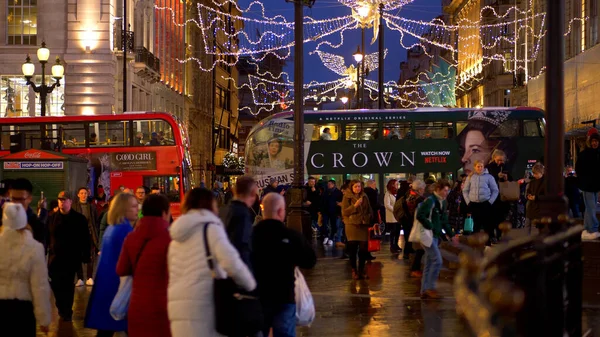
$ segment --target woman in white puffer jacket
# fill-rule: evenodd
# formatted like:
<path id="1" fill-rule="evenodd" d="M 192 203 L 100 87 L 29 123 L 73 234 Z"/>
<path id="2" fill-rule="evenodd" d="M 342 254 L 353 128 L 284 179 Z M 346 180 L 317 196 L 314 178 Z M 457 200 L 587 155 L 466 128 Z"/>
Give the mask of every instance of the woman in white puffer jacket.
<path id="1" fill-rule="evenodd" d="M 176 220 L 171 226 L 169 231 L 172 239 L 168 253 L 169 282 L 168 287 L 168 315 L 170 322 L 172 337 L 218 337 L 223 336 L 216 331 L 213 294 L 213 277 L 207 262 L 207 258 L 204 246 L 204 227 L 206 223 L 210 223 L 207 233 L 209 246 L 213 258 L 216 277 L 220 279 L 230 277 L 243 289 L 250 291 L 256 289 L 256 282 L 250 271 L 241 259 L 235 247 L 230 243 L 223 224 L 216 214 L 217 210 L 217 202 L 212 192 L 202 188 L 195 188 L 187 193 L 182 208 L 185 214 Z"/>
<path id="2" fill-rule="evenodd" d="M 2 224 L 0 228 L 0 314 L 0 328 L 3 334 L 7 336 L 31 337 L 36 336 L 36 320 L 43 332 L 47 333 L 51 318 L 50 287 L 43 245 L 35 240 L 32 235 L 31 229 L 27 224 L 27 218 L 25 210 L 21 204 L 8 202 L 3 205 Z"/>

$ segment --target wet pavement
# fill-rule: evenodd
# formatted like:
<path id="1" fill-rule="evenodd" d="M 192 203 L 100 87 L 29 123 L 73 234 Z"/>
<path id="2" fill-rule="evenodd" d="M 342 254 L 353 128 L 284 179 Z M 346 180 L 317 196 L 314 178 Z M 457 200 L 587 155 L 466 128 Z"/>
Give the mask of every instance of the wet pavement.
<path id="1" fill-rule="evenodd" d="M 469 331 L 456 313 L 452 291 L 453 271 L 443 269 L 438 284 L 439 291 L 445 298 L 439 301 L 423 301 L 419 299 L 420 280 L 409 277 L 409 263 L 389 253 L 383 244 L 381 252 L 373 254 L 378 258 L 367 265 L 367 272 L 369 279 L 362 281 L 351 281 L 348 261 L 339 259 L 340 249 L 318 245 L 316 248 L 320 257 L 315 269 L 303 272 L 312 292 L 317 312 L 315 321 L 310 328 L 297 328 L 298 336 L 341 337 L 370 336 L 385 337 L 424 336 L 428 337 L 453 336 L 470 336 Z M 97 335 L 95 331 L 83 328 L 83 319 L 91 287 L 81 287 L 76 289 L 74 314 L 72 323 L 59 322 L 55 308 L 53 315 L 50 337 L 88 337 Z M 584 308 L 583 327 L 589 336 L 600 336 L 600 305 L 585 303 Z M 37 336 L 45 336 L 41 332 Z"/>

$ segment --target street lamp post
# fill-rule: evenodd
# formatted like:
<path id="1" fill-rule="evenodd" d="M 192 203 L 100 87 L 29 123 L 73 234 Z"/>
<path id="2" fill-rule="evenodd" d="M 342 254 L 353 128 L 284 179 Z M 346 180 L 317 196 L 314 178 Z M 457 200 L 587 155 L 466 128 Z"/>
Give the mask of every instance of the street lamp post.
<path id="1" fill-rule="evenodd" d="M 378 107 L 380 109 L 385 109 L 384 98 L 384 37 L 384 6 L 382 2 L 379 7 L 380 15 L 378 38 L 379 40 L 379 47 L 378 64 L 379 68 L 378 79 L 378 90 L 379 88 Z"/>
<path id="2" fill-rule="evenodd" d="M 304 207 L 305 194 L 304 183 L 304 169 L 305 165 L 304 158 L 304 124 L 303 113 L 304 91 L 303 75 L 304 70 L 303 25 L 303 6 L 313 7 L 315 0 L 286 0 L 294 3 L 294 36 L 295 43 L 294 46 L 294 125 L 294 149 L 293 188 L 290 189 L 289 198 L 289 207 L 290 211 L 288 215 L 287 226 L 296 230 L 303 234 L 307 239 L 312 240 L 312 235 L 310 214 Z"/>
<path id="3" fill-rule="evenodd" d="M 364 104 L 362 94 L 361 94 L 364 90 L 361 86 L 365 84 L 362 80 L 362 76 L 364 75 L 364 71 L 361 71 L 361 64 L 364 60 L 364 56 L 361 50 L 360 46 L 358 46 L 356 51 L 353 55 L 353 57 L 357 63 L 357 99 L 357 106 L 356 104 L 357 109 L 364 108 Z"/>
<path id="4" fill-rule="evenodd" d="M 42 77 L 41 84 L 37 85 L 31 80 L 35 71 L 35 65 L 32 63 L 29 54 L 26 58 L 26 62 L 22 66 L 22 71 L 24 76 L 27 81 L 26 84 L 31 86 L 34 91 L 40 94 L 41 112 L 41 116 L 46 116 L 46 103 L 47 95 L 52 92 L 54 88 L 60 86 L 60 80 L 64 74 L 64 68 L 57 56 L 56 60 L 56 64 L 51 67 L 52 76 L 56 81 L 50 86 L 46 85 L 45 78 L 45 67 L 50 55 L 50 51 L 46 46 L 45 42 L 42 42 L 41 48 L 38 49 L 37 56 L 42 68 Z"/>

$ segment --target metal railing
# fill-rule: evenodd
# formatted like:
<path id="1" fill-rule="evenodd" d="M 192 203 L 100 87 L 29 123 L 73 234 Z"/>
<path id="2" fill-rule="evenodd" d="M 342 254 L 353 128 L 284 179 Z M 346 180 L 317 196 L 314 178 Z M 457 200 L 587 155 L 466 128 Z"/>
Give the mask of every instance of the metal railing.
<path id="1" fill-rule="evenodd" d="M 136 47 L 135 50 L 135 62 L 140 62 L 146 64 L 147 67 L 153 70 L 158 73 L 160 73 L 160 60 L 156 57 L 148 50 L 144 47 Z"/>
<path id="2" fill-rule="evenodd" d="M 581 322 L 583 268 L 581 234 L 584 226 L 569 222 L 564 218 L 557 223 L 547 225 L 556 227 L 548 233 L 537 236 L 521 237 L 496 246 L 493 251 L 482 255 L 481 251 L 487 240 L 487 234 L 478 234 L 469 238 L 469 247 L 464 247 L 460 257 L 461 266 L 455 279 L 455 291 L 458 313 L 463 316 L 474 334 L 478 336 L 502 337 L 507 336 L 582 336 L 582 320 Z"/>
<path id="3" fill-rule="evenodd" d="M 125 44 L 128 52 L 133 52 L 135 47 L 134 40 L 134 32 L 129 30 L 123 31 L 122 27 L 115 23 L 113 32 L 113 49 L 116 50 L 123 51 Z"/>

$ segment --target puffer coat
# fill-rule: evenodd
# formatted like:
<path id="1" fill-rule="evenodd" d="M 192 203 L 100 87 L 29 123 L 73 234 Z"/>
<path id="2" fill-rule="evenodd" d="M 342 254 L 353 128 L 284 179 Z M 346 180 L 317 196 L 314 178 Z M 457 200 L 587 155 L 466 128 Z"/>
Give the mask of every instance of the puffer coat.
<path id="1" fill-rule="evenodd" d="M 169 281 L 168 288 L 168 315 L 173 337 L 199 336 L 206 337 L 217 337 L 223 336 L 216 331 L 214 311 L 213 277 L 209 267 L 204 244 L 204 240 L 208 240 L 208 245 L 213 258 L 216 277 L 220 279 L 230 277 L 241 287 L 248 291 L 256 289 L 256 282 L 250 271 L 241 258 L 239 253 L 229 240 L 223 224 L 219 218 L 208 210 L 191 210 L 176 220 L 169 229 L 172 240 L 169 247 L 168 254 Z M 207 232 L 207 239 L 204 235 L 204 225 L 210 223 Z"/>
<path id="2" fill-rule="evenodd" d="M 373 211 L 366 195 L 362 192 L 359 194 L 354 194 L 351 190 L 347 190 L 344 194 L 342 202 L 342 213 L 346 234 L 348 241 L 368 241 L 368 228 L 372 225 L 371 222 Z M 358 208 L 353 205 L 361 198 L 363 199 L 362 203 Z"/>

